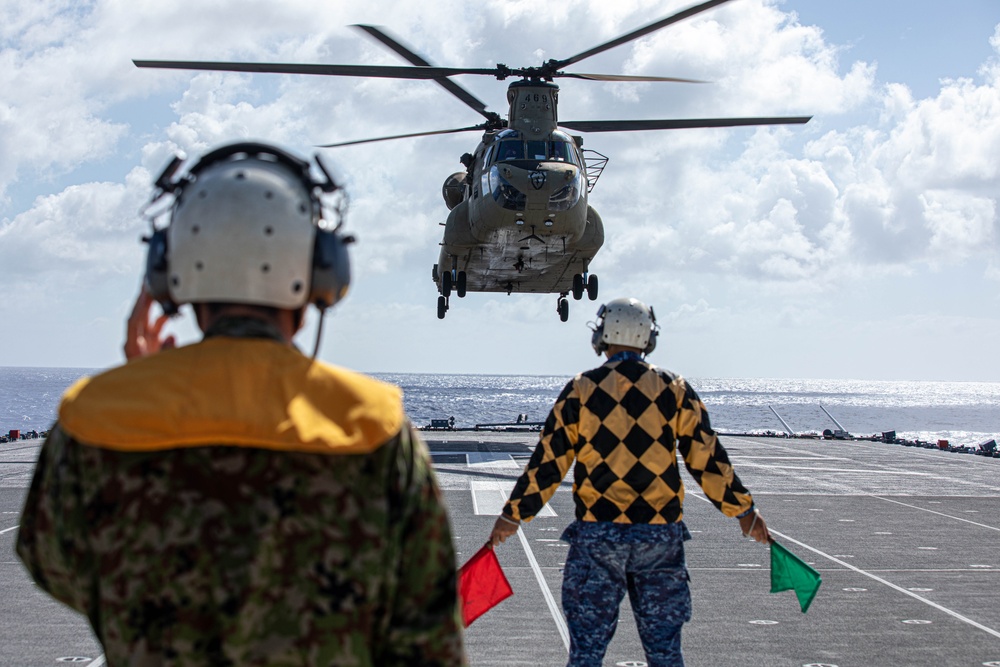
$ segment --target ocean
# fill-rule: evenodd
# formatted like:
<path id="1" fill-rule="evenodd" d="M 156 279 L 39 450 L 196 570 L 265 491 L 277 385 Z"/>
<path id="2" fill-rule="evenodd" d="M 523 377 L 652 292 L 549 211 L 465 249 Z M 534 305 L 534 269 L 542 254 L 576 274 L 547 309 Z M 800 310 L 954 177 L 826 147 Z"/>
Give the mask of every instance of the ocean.
<path id="1" fill-rule="evenodd" d="M 783 427 L 770 408 L 779 413 L 796 434 L 815 433 L 838 428 L 823 408 L 852 435 L 868 436 L 894 430 L 900 438 L 928 440 L 947 439 L 953 444 L 970 445 L 1000 437 L 1000 383 L 970 382 L 826 380 L 719 378 L 688 378 L 709 410 L 714 429 L 724 433 L 783 432 Z M 425 374 L 373 374 L 380 379 L 401 386 L 408 415 L 416 426 L 428 425 L 431 419 L 454 418 L 457 426 L 470 427 L 477 424 L 513 422 L 524 413 L 530 422 L 542 422 L 569 376 L 451 375 Z M 95 369 L 0 367 L 0 434 L 12 429 L 47 430 L 54 421 L 61 393 L 79 377 L 95 373 Z"/>

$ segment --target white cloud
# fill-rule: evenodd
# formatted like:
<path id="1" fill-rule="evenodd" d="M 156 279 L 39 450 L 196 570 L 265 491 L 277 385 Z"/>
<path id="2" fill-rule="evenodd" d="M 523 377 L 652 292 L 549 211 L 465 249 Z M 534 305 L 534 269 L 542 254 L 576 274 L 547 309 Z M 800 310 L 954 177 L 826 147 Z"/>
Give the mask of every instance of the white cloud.
<path id="1" fill-rule="evenodd" d="M 763 298 L 768 305 L 754 311 L 794 329 L 829 316 L 821 301 L 885 276 L 944 274 L 957 262 L 973 262 L 987 279 L 996 281 L 998 173 L 1000 166 L 1000 65 L 995 57 L 965 77 L 944 81 L 935 96 L 917 100 L 904 84 L 882 84 L 872 63 L 845 61 L 845 50 L 771 0 L 740 0 L 568 68 L 576 71 L 645 73 L 704 78 L 710 85 L 649 84 L 615 85 L 563 79 L 560 116 L 567 119 L 816 114 L 810 125 L 784 128 L 593 134 L 585 142 L 613 158 L 591 200 L 606 222 L 607 242 L 592 267 L 602 280 L 602 298 L 631 292 L 656 304 L 672 327 L 701 331 L 725 327 L 751 312 L 748 304 Z M 544 58 L 563 58 L 689 5 L 681 0 L 572 1 L 538 11 L 536 3 L 512 2 L 414 4 L 396 1 L 364 3 L 264 2 L 36 2 L 12 0 L 0 8 L 0 189 L 8 203 L 0 218 L 0 261 L 6 267 L 0 285 L 38 303 L 58 302 L 67 287 L 128 291 L 113 298 L 114 309 L 130 298 L 143 257 L 136 238 L 146 229 L 136 212 L 150 194 L 150 179 L 178 149 L 194 156 L 216 143 L 244 137 L 269 138 L 306 155 L 315 143 L 476 124 L 481 118 L 431 82 L 137 70 L 130 58 L 226 59 L 397 64 L 402 59 L 346 26 L 356 22 L 383 24 L 434 63 L 453 66 L 536 65 Z M 512 340 L 540 343 L 517 358 L 515 372 L 554 355 L 545 347 L 567 331 L 554 314 L 555 297 L 476 296 L 457 302 L 444 325 L 433 317 L 434 289 L 429 277 L 447 212 L 439 195 L 441 183 L 479 139 L 475 133 L 323 151 L 353 196 L 347 227 L 361 239 L 354 253 L 359 288 L 343 313 L 359 318 L 356 331 L 344 320 L 344 330 L 368 337 L 372 355 L 397 320 L 429 319 L 398 344 L 400 359 L 428 336 L 472 360 L 477 340 L 502 348 Z M 488 77 L 456 77 L 494 110 L 504 113 L 505 84 Z M 596 303 L 573 303 L 570 325 L 592 318 Z M 93 302 L 94 311 L 110 312 L 107 301 Z M 456 343 L 442 331 L 466 331 Z M 1000 53 L 1000 26 L 990 43 Z"/>
<path id="2" fill-rule="evenodd" d="M 57 194 L 39 197 L 31 209 L 20 214 L 0 226 L 0 265 L 8 267 L 5 276 L 59 274 L 63 281 L 68 276 L 84 282 L 100 280 L 102 276 L 135 270 L 139 236 L 146 231 L 137 213 L 143 201 L 138 195 L 140 183 L 148 182 L 149 174 L 138 168 L 128 176 L 126 184 L 102 182 L 72 186 Z"/>
<path id="3" fill-rule="evenodd" d="M 920 196 L 920 200 L 924 207 L 924 218 L 931 233 L 928 250 L 930 257 L 937 261 L 960 260 L 977 253 L 981 248 L 996 248 L 996 200 L 978 197 L 959 191 L 930 190 Z"/>

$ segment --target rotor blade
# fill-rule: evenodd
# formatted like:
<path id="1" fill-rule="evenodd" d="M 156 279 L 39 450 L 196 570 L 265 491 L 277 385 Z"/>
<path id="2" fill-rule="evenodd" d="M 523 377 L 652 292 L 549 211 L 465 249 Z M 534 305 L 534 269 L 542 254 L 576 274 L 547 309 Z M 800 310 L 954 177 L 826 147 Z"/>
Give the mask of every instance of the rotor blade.
<path id="1" fill-rule="evenodd" d="M 692 83 L 709 83 L 706 81 L 682 78 L 653 76 L 635 75 L 619 75 L 576 73 L 562 73 L 558 75 L 563 78 L 572 78 L 599 81 L 624 82 L 669 82 Z"/>
<path id="2" fill-rule="evenodd" d="M 560 69 L 564 67 L 641 37 L 677 22 L 722 4 L 731 0 L 709 0 L 621 36 L 615 39 L 556 63 L 556 68 Z"/>
<path id="3" fill-rule="evenodd" d="M 429 62 L 391 36 L 382 28 L 370 25 L 357 24 L 352 27 L 360 29 L 414 65 L 426 67 L 433 66 Z M 489 120 L 493 117 L 486 110 L 486 105 L 465 89 L 450 79 L 443 77 L 434 80 L 457 98 Z"/>
<path id="4" fill-rule="evenodd" d="M 317 145 L 317 147 L 330 148 L 391 140 L 426 136 L 439 135 L 486 129 L 484 125 L 478 125 L 469 127 L 453 129 L 413 133 L 349 141 L 345 142 Z"/>
<path id="5" fill-rule="evenodd" d="M 810 121 L 810 117 L 761 117 L 739 118 L 695 119 L 635 120 L 562 121 L 558 125 L 566 128 L 583 132 L 606 132 L 652 130 L 698 128 L 725 127 L 789 124 L 803 124 Z"/>
<path id="6" fill-rule="evenodd" d="M 410 79 L 426 80 L 462 74 L 481 74 L 496 76 L 495 69 L 467 69 L 432 67 L 311 64 L 216 62 L 184 61 L 132 60 L 137 67 L 149 68 L 243 72 L 256 73 L 275 73 L 344 76 Z"/>

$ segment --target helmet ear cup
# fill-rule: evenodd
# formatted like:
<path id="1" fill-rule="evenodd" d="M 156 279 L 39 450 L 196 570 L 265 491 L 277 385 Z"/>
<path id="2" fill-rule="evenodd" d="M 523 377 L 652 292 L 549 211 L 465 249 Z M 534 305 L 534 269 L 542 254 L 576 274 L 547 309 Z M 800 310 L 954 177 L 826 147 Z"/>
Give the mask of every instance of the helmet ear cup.
<path id="1" fill-rule="evenodd" d="M 649 312 L 651 319 L 651 329 L 648 343 L 643 351 L 643 355 L 647 355 L 654 351 L 656 347 L 659 330 L 659 326 L 656 320 L 655 312 L 652 306 L 649 306 Z"/>
<path id="2" fill-rule="evenodd" d="M 145 289 L 152 298 L 159 303 L 165 314 L 172 315 L 178 313 L 178 307 L 170 297 L 168 282 L 169 271 L 167 229 L 155 230 L 148 240 L 148 247 L 144 280 Z"/>
<path id="3" fill-rule="evenodd" d="M 647 355 L 651 353 L 655 350 L 657 342 L 658 332 L 655 328 L 650 333 L 649 341 L 643 351 L 643 355 Z"/>
<path id="4" fill-rule="evenodd" d="M 599 324 L 593 330 L 591 343 L 594 350 L 598 356 L 608 349 L 607 343 L 603 341 L 604 325 L 603 327 L 603 321 Z"/>
<path id="5" fill-rule="evenodd" d="M 318 229 L 316 235 L 313 256 L 313 265 L 310 292 L 308 301 L 321 309 L 329 308 L 337 303 L 347 294 L 350 283 L 350 262 L 347 246 L 354 241 L 353 237 L 340 235 L 333 231 Z"/>

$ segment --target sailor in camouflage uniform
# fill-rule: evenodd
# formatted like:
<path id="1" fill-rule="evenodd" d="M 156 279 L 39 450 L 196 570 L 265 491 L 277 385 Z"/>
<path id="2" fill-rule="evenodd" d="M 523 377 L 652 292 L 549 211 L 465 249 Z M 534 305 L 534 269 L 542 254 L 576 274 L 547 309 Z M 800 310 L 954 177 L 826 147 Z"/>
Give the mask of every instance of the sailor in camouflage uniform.
<path id="1" fill-rule="evenodd" d="M 309 302 L 324 310 L 345 295 L 349 281 L 346 236 L 320 226 L 320 190 L 334 191 L 332 179 L 314 180 L 308 162 L 264 144 L 238 144 L 215 150 L 177 179 L 175 163 L 157 182 L 159 193 L 174 195 L 170 224 L 153 235 L 144 289 L 131 320 L 125 365 L 77 383 L 64 395 L 57 423 L 42 450 L 21 522 L 16 551 L 44 591 L 87 616 L 111 666 L 285 666 L 466 665 L 457 600 L 455 558 L 448 520 L 426 448 L 407 421 L 398 388 L 307 358 L 290 343 Z M 205 337 L 200 343 L 172 349 L 158 336 L 164 319 L 148 324 L 151 298 L 169 310 L 191 302 Z"/>
<path id="2" fill-rule="evenodd" d="M 742 532 L 765 544 L 770 537 L 765 523 L 754 507 L 752 497 L 736 475 L 723 448 L 711 428 L 707 411 L 694 390 L 680 377 L 648 363 L 643 357 L 654 349 L 658 330 L 652 309 L 635 299 L 616 299 L 601 307 L 591 344 L 608 359 L 604 365 L 576 376 L 564 387 L 546 421 L 538 444 L 494 527 L 490 538 L 495 545 L 516 532 L 521 521 L 531 521 L 555 492 L 575 459 L 573 492 L 577 518 L 561 535 L 570 545 L 564 571 L 562 601 L 571 639 L 569 666 L 577 667 L 600 666 L 617 624 L 620 604 L 627 591 L 649 667 L 682 667 L 681 627 L 692 615 L 683 543 L 691 537 L 682 520 L 683 489 L 677 462 L 678 451 L 687 468 L 712 503 L 727 516 L 739 518 Z"/>

